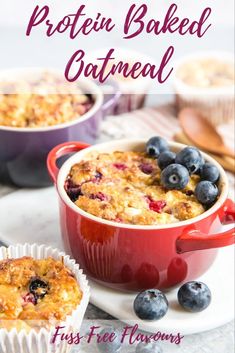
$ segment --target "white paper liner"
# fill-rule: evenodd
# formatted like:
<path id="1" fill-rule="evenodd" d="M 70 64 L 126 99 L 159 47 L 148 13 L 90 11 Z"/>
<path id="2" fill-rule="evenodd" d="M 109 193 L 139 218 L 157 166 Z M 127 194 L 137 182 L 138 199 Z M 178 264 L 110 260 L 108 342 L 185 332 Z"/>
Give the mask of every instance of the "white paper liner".
<path id="1" fill-rule="evenodd" d="M 41 259 L 51 257 L 57 260 L 63 259 L 64 265 L 70 269 L 75 276 L 83 293 L 83 296 L 81 302 L 77 308 L 73 311 L 72 315 L 68 316 L 64 322 L 59 324 L 66 327 L 63 332 L 79 332 L 87 306 L 89 302 L 90 294 L 90 289 L 86 277 L 83 273 L 78 264 L 67 255 L 57 249 L 52 248 L 45 245 L 39 245 L 35 244 L 31 245 L 27 244 L 22 245 L 18 245 L 6 247 L 0 247 L 0 260 L 11 258 L 19 258 L 25 256 L 30 256 L 36 259 Z M 64 340 L 62 343 L 52 344 L 50 339 L 55 331 L 54 327 L 49 328 L 51 329 L 42 328 L 38 330 L 32 329 L 28 332 L 24 330 L 18 331 L 15 328 L 9 331 L 5 329 L 0 329 L 0 353 L 66 353 L 70 351 L 71 347 Z"/>
<path id="2" fill-rule="evenodd" d="M 214 125 L 218 125 L 228 123 L 234 119 L 234 111 L 235 101 L 233 96 L 229 95 L 223 94 L 219 97 L 218 96 L 198 94 L 197 95 L 177 93 L 176 91 L 176 97 L 177 108 L 180 110 L 184 108 L 189 107 L 197 110 L 208 120 Z"/>
<path id="3" fill-rule="evenodd" d="M 117 256 L 116 252 L 117 246 L 115 238 L 113 236 L 111 239 L 107 240 L 107 242 L 103 244 L 99 243 L 92 243 L 91 241 L 84 239 L 82 242 L 82 246 L 84 254 L 84 260 L 88 269 L 90 273 L 94 278 L 98 278 L 100 280 L 109 282 L 111 277 L 114 270 L 113 265 L 113 259 Z"/>
<path id="4" fill-rule="evenodd" d="M 234 85 L 208 88 L 191 86 L 183 82 L 177 75 L 179 68 L 183 67 L 185 63 L 199 59 L 208 58 L 213 59 L 218 59 L 222 61 L 234 64 L 233 54 L 225 52 L 197 52 L 183 57 L 176 62 L 173 77 L 173 84 L 176 95 L 176 101 L 178 110 L 188 107 L 196 109 L 198 111 L 208 120 L 214 125 L 218 125 L 232 121 L 234 118 L 234 106 L 235 102 L 234 95 Z"/>

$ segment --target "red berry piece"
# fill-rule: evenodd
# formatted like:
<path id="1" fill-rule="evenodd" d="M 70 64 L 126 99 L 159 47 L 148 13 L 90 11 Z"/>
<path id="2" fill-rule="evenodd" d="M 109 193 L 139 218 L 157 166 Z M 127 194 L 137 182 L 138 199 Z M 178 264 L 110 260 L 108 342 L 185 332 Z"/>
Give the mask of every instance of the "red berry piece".
<path id="1" fill-rule="evenodd" d="M 153 211 L 158 213 L 162 213 L 163 212 L 163 208 L 166 207 L 167 203 L 163 200 L 155 201 L 149 196 L 147 196 L 146 199 L 149 205 L 149 209 Z"/>
<path id="2" fill-rule="evenodd" d="M 121 163 L 114 163 L 113 166 L 119 170 L 123 170 L 127 169 L 127 166 L 125 164 Z"/>
<path id="3" fill-rule="evenodd" d="M 29 303 L 33 303 L 31 304 L 35 305 L 37 304 L 37 301 L 35 297 L 32 293 L 28 293 L 26 294 L 25 294 L 22 298 L 24 302 L 25 305 Z"/>
<path id="4" fill-rule="evenodd" d="M 98 194 L 91 194 L 90 198 L 94 200 L 97 199 L 101 201 L 107 201 L 107 199 L 108 199 L 106 195 L 105 195 L 101 192 L 96 193 Z"/>
<path id="5" fill-rule="evenodd" d="M 152 165 L 147 163 L 144 163 L 139 166 L 139 167 L 142 172 L 148 175 L 150 175 L 153 171 L 153 167 Z"/>

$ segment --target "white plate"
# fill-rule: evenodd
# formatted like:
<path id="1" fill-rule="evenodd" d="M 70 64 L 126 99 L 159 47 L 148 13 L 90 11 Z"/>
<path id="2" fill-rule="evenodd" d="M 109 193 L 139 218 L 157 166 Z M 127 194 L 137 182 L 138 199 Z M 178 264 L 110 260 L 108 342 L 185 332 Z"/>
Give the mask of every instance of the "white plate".
<path id="1" fill-rule="evenodd" d="M 211 305 L 203 312 L 195 314 L 188 313 L 180 309 L 177 303 L 177 289 L 167 293 L 170 304 L 170 308 L 166 316 L 161 320 L 157 322 L 145 322 L 138 320 L 133 311 L 133 302 L 135 295 L 126 293 L 118 292 L 104 287 L 90 280 L 92 291 L 91 302 L 95 305 L 117 318 L 124 321 L 132 323 L 138 323 L 141 329 L 152 332 L 156 331 L 177 333 L 179 332 L 184 335 L 197 333 L 213 329 L 222 325 L 232 320 L 234 316 L 234 248 L 231 246 L 220 250 L 219 255 L 212 267 L 200 280 L 204 281 L 211 289 L 213 298 Z M 63 249 L 59 227 L 59 221 L 56 192 L 54 188 L 36 190 L 22 190 L 15 192 L 0 199 L 0 240 L 8 244 L 13 243 L 13 244 L 26 242 L 35 243 L 43 243 Z"/>
<path id="2" fill-rule="evenodd" d="M 185 311 L 180 308 L 177 302 L 177 289 L 171 291 L 166 293 L 170 306 L 167 315 L 159 321 L 153 322 L 145 322 L 138 320 L 133 310 L 133 303 L 135 295 L 127 293 L 123 293 L 108 289 L 92 281 L 90 283 L 92 289 L 91 298 L 92 303 L 120 320 L 133 324 L 138 323 L 139 327 L 143 330 L 151 332 L 155 332 L 159 331 L 169 333 L 180 333 L 184 335 L 194 334 L 205 331 L 211 330 L 233 320 L 234 316 L 234 248 L 231 246 L 220 250 L 218 257 L 210 270 L 199 279 L 208 285 L 212 293 L 212 301 L 209 307 L 204 312 L 193 314 Z"/>

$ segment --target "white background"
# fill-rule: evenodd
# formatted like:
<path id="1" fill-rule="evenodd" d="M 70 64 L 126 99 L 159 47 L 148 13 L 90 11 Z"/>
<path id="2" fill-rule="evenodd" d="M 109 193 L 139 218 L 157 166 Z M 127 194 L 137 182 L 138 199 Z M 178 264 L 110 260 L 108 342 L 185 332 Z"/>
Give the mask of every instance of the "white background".
<path id="1" fill-rule="evenodd" d="M 168 47 L 173 44 L 175 51 L 171 67 L 174 66 L 173 61 L 184 55 L 197 51 L 234 51 L 234 27 L 233 20 L 234 0 L 137 0 L 71 0 L 67 1 L 55 0 L 0 0 L 0 69 L 35 66 L 54 67 L 64 70 L 67 63 L 73 53 L 79 49 L 84 49 L 86 53 L 92 50 L 97 49 L 124 47 L 128 49 L 132 49 L 143 52 L 153 58 L 154 62 L 159 63 Z M 212 25 L 203 38 L 189 35 L 181 36 L 177 33 L 171 34 L 162 34 L 158 36 L 144 34 L 128 41 L 123 39 L 123 28 L 124 18 L 131 4 L 144 4 L 148 4 L 149 9 L 147 19 L 162 20 L 170 4 L 174 2 L 178 5 L 177 15 L 181 18 L 188 17 L 192 20 L 198 20 L 203 10 L 208 6 L 212 7 L 212 14 L 209 20 Z M 50 13 L 48 17 L 55 24 L 66 15 L 75 13 L 82 4 L 86 4 L 86 13 L 94 18 L 99 11 L 106 17 L 112 17 L 117 27 L 110 33 L 101 32 L 85 36 L 80 35 L 74 40 L 69 39 L 67 32 L 63 34 L 57 34 L 49 38 L 45 35 L 46 29 L 45 23 L 33 29 L 30 37 L 26 37 L 25 33 L 29 19 L 36 5 L 43 6 L 50 5 Z M 163 85 L 153 84 L 152 93 L 162 93 L 167 94 L 172 92 L 172 83 L 170 79 Z M 106 54 L 107 49 L 103 52 Z"/>
<path id="2" fill-rule="evenodd" d="M 173 2 L 179 5 L 184 12 L 188 14 L 198 13 L 196 12 L 203 7 L 211 6 L 214 10 L 213 20 L 214 24 L 221 24 L 225 26 L 233 25 L 234 19 L 234 0 L 163 0 L 150 0 L 146 1 L 142 0 L 136 0 L 135 3 L 147 3 L 154 16 L 154 12 L 158 14 L 171 4 Z M 66 12 L 66 9 L 70 8 L 70 9 L 78 7 L 81 3 L 87 3 L 87 1 L 71 0 L 49 0 L 45 1 L 37 0 L 39 1 L 29 0 L 0 0 L 0 25 L 9 25 L 13 26 L 18 25 L 24 25 L 30 8 L 31 10 L 36 4 L 51 5 L 55 5 L 53 11 L 56 15 L 58 15 Z M 113 13 L 117 20 L 121 20 L 121 14 L 123 13 L 122 8 L 128 2 L 125 0 L 92 0 L 92 6 L 95 11 L 101 11 L 105 9 L 106 12 Z M 164 4 L 164 6 L 158 6 L 160 4 Z M 158 9 L 162 7 L 162 10 Z"/>

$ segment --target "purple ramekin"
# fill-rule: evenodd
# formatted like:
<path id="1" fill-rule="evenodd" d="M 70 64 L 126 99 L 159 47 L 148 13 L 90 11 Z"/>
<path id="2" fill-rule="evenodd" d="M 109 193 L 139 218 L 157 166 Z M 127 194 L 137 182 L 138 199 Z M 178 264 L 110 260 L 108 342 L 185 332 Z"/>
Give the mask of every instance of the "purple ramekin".
<path id="1" fill-rule="evenodd" d="M 120 92 L 116 83 L 111 81 L 109 83 L 113 88 L 113 94 L 105 95 L 102 90 L 101 86 L 90 80 L 86 79 L 78 82 L 80 88 L 86 93 L 91 93 L 94 100 L 94 104 L 90 110 L 81 117 L 67 123 L 43 128 L 17 128 L 0 126 L 0 182 L 7 183 L 12 183 L 21 187 L 44 187 L 50 185 L 51 181 L 48 175 L 46 164 L 47 155 L 52 148 L 61 143 L 69 141 L 84 141 L 90 144 L 94 143 L 99 133 L 100 123 L 112 106 L 116 104 L 120 96 Z M 41 72 L 47 71 L 59 74 L 57 70 L 38 69 L 31 68 L 29 69 L 18 69 L 6 70 L 0 73 L 0 80 L 10 77 L 15 77 L 25 75 L 37 75 Z"/>

